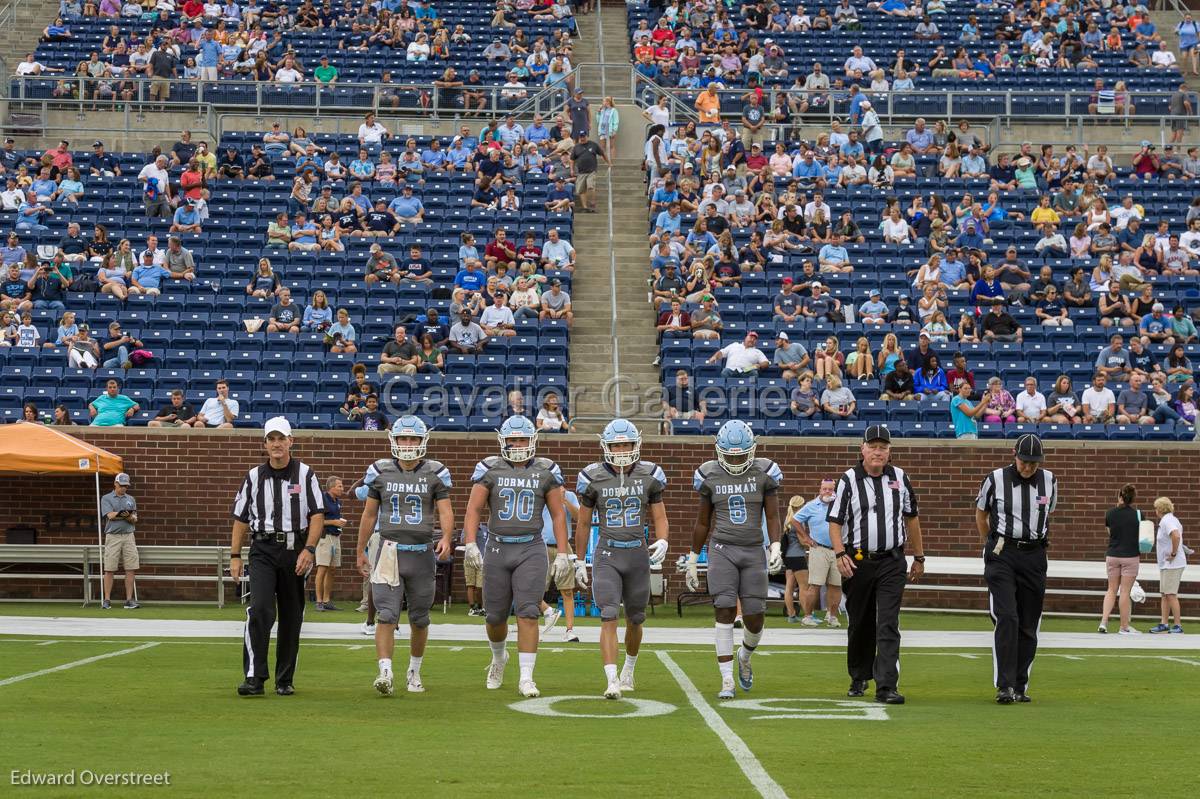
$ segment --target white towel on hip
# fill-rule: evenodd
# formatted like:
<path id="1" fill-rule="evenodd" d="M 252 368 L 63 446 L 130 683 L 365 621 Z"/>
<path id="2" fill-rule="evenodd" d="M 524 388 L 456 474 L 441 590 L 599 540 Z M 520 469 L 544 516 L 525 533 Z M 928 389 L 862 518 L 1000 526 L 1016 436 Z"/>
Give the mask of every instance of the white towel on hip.
<path id="1" fill-rule="evenodd" d="M 396 545 L 394 541 L 382 540 L 380 544 L 380 548 L 376 563 L 370 578 L 372 583 L 383 584 L 394 587 L 398 586 L 400 582 L 398 569 Z"/>

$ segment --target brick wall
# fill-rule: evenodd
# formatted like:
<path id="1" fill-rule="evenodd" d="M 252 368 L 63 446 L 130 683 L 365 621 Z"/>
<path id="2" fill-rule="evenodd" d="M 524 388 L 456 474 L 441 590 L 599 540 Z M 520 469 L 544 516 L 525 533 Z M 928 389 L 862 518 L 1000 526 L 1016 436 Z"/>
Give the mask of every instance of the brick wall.
<path id="1" fill-rule="evenodd" d="M 82 430 L 79 435 L 124 457 L 140 509 L 139 542 L 147 544 L 217 544 L 229 541 L 231 500 L 246 470 L 261 458 L 260 438 L 248 431 Z M 1102 442 L 1064 442 L 1048 445 L 1046 465 L 1059 476 L 1061 498 L 1052 529 L 1053 557 L 1072 559 L 1102 559 L 1106 540 L 1103 518 L 1123 482 L 1135 483 L 1144 509 L 1159 495 L 1172 496 L 1190 544 L 1200 542 L 1200 504 L 1195 476 L 1196 448 L 1183 443 L 1152 447 Z M 894 444 L 893 459 L 910 472 L 919 497 L 928 554 L 970 557 L 978 553 L 972 505 L 981 476 L 1010 457 L 1004 443 L 925 441 Z M 28 524 L 39 528 L 42 543 L 95 541 L 93 484 L 90 478 L 0 477 L 7 513 L 5 525 Z M 687 550 L 694 510 L 691 476 L 697 464 L 713 455 L 709 441 L 658 437 L 645 440 L 642 456 L 662 464 L 669 481 L 666 499 L 672 534 L 669 564 Z M 784 471 L 784 498 L 793 494 L 814 496 L 820 477 L 838 474 L 857 459 L 857 442 L 834 439 L 765 439 L 758 455 L 775 459 Z M 294 453 L 314 467 L 322 478 L 333 473 L 353 481 L 373 459 L 387 455 L 386 437 L 352 433 L 298 433 Z M 453 498 L 459 524 L 465 507 L 471 469 L 479 458 L 497 450 L 493 435 L 435 434 L 428 454 L 447 462 L 456 483 Z M 578 469 L 600 456 L 593 436 L 565 436 L 541 440 L 538 453 L 557 460 L 571 484 Z M 76 596 L 74 585 L 0 581 L 0 596 Z M 207 599 L 213 595 L 210 587 L 148 582 L 139 590 L 144 597 L 169 596 Z M 911 594 L 910 600 L 938 606 L 983 607 L 983 595 L 926 592 Z M 345 567 L 336 585 L 338 598 L 358 597 L 358 581 Z M 671 567 L 667 568 L 668 594 L 671 598 L 682 583 Z M 1055 599 L 1056 607 L 1094 610 L 1095 601 L 1068 603 Z M 346 516 L 356 520 L 361 505 L 352 498 L 343 503 Z M 77 517 L 77 525 L 64 530 L 62 517 Z"/>

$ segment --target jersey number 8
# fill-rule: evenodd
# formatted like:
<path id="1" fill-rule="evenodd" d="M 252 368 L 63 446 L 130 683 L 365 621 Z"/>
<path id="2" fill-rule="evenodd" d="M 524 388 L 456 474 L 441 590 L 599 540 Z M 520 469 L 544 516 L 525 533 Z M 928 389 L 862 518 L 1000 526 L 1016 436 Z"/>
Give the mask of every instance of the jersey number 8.
<path id="1" fill-rule="evenodd" d="M 636 497 L 628 497 L 623 501 L 618 498 L 609 498 L 605 504 L 605 526 L 609 528 L 636 527 L 641 526 L 640 515 L 641 517 L 640 500 Z"/>
<path id="2" fill-rule="evenodd" d="M 747 520 L 747 514 L 745 497 L 739 494 L 729 496 L 727 505 L 730 522 L 733 524 L 744 524 Z"/>
<path id="3" fill-rule="evenodd" d="M 413 526 L 421 524 L 423 515 L 421 498 L 417 495 L 407 495 L 403 501 L 411 509 L 402 518 L 401 513 L 401 499 L 399 494 L 391 494 L 391 509 L 390 524 L 397 525 L 402 523 Z"/>
<path id="4" fill-rule="evenodd" d="M 501 507 L 497 512 L 498 518 L 503 521 L 512 521 L 514 517 L 521 522 L 528 522 L 532 520 L 534 514 L 535 500 L 534 492 L 530 489 L 524 489 L 518 490 L 510 488 L 502 488 L 499 492 L 499 497 L 502 503 Z"/>

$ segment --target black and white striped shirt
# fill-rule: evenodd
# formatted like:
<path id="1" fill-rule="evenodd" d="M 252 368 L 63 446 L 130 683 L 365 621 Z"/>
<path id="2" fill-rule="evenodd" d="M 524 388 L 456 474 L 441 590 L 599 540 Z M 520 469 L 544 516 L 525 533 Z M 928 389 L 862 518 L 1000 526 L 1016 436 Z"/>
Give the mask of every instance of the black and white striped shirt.
<path id="1" fill-rule="evenodd" d="M 839 480 L 834 498 L 829 507 L 828 520 L 842 525 L 842 540 L 847 549 L 860 549 L 868 553 L 883 553 L 905 545 L 907 534 L 905 519 L 918 516 L 917 500 L 907 475 L 901 468 L 890 465 L 885 466 L 880 476 L 872 477 L 860 464 L 847 470 Z"/>
<path id="2" fill-rule="evenodd" d="M 312 468 L 293 457 L 285 468 L 276 469 L 265 463 L 249 471 L 236 497 L 232 514 L 234 518 L 249 525 L 252 534 L 267 533 L 307 532 L 309 521 L 313 515 L 324 513 L 324 501 L 318 478 Z"/>
<path id="3" fill-rule="evenodd" d="M 1052 472 L 1039 468 L 1030 480 L 1021 476 L 1013 464 L 993 471 L 982 481 L 976 503 L 977 509 L 990 513 L 990 534 L 1025 541 L 1043 540 L 1047 537 L 1050 515 L 1055 509 L 1057 501 L 1057 482 Z"/>

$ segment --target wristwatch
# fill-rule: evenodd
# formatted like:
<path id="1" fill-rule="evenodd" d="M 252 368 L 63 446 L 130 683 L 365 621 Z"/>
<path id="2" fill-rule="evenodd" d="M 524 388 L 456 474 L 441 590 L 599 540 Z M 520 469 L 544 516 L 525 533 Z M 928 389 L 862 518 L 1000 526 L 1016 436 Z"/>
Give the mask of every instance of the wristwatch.
<path id="1" fill-rule="evenodd" d="M 315 547 L 311 545 L 306 545 L 303 549 L 313 555 L 315 555 Z"/>
<path id="2" fill-rule="evenodd" d="M 913 558 L 914 562 L 920 563 L 924 563 L 926 561 L 926 557 L 923 555 L 914 555 Z"/>
<path id="3" fill-rule="evenodd" d="M 230 559 L 241 559 L 241 555 L 239 551 L 238 553 L 230 553 Z"/>

